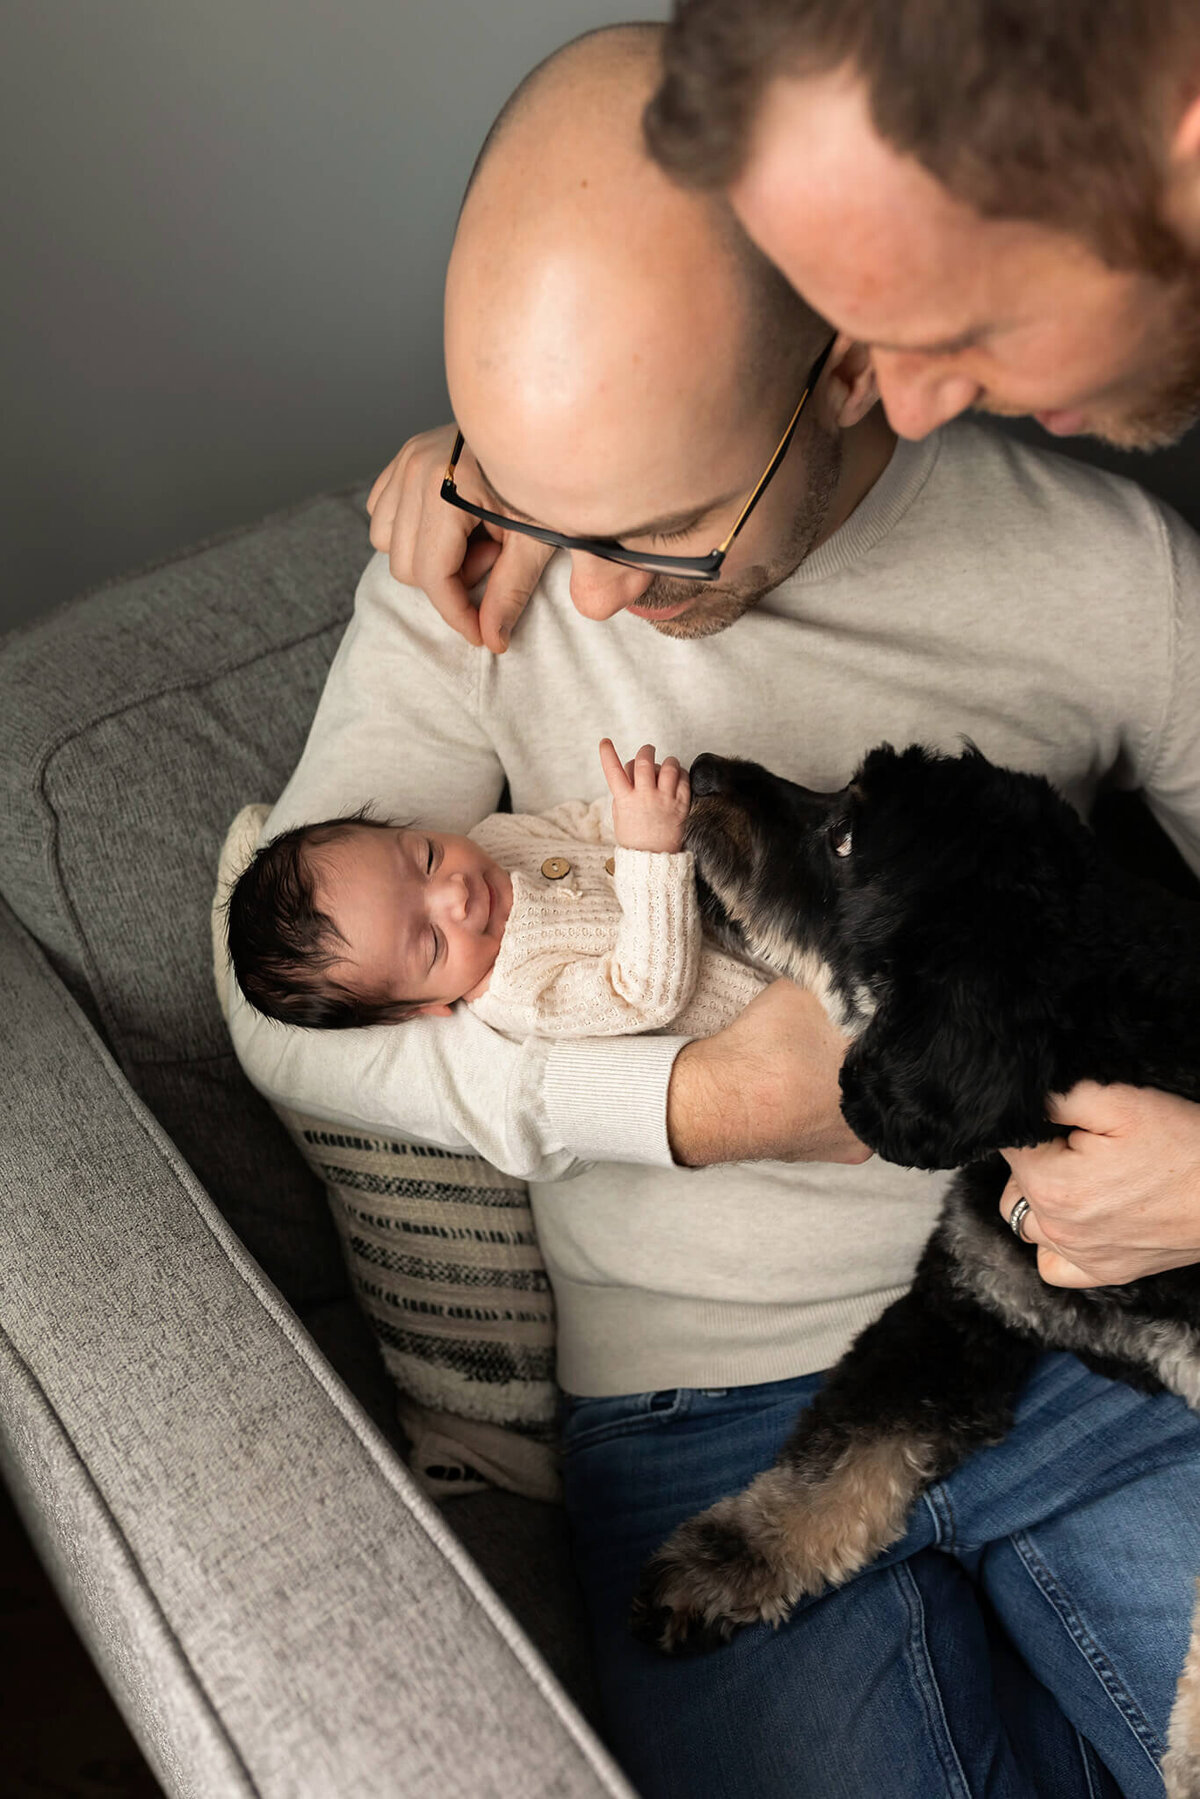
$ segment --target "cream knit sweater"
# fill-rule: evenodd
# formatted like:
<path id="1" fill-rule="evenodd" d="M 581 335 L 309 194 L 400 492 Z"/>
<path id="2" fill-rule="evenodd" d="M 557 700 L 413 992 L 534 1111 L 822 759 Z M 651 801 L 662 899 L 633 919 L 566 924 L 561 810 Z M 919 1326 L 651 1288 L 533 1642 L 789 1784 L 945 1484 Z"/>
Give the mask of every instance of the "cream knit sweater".
<path id="1" fill-rule="evenodd" d="M 614 846 L 609 796 L 589 804 L 571 800 L 542 815 L 493 814 L 468 834 L 512 876 L 513 901 L 487 991 L 469 1004 L 484 1023 L 510 1036 L 596 1037 L 667 1029 L 689 1036 L 712 1035 L 744 1008 L 766 982 L 754 970 L 702 940 L 692 855 L 638 851 Z"/>

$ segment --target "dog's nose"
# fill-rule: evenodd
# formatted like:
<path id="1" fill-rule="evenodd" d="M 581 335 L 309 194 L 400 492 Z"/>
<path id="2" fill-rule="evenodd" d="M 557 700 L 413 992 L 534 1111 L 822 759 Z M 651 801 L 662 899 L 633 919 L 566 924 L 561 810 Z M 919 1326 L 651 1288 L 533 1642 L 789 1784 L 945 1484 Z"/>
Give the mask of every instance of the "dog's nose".
<path id="1" fill-rule="evenodd" d="M 723 763 L 722 759 L 711 754 L 705 753 L 695 759 L 690 768 L 690 784 L 693 798 L 720 792 L 723 786 L 722 773 Z"/>

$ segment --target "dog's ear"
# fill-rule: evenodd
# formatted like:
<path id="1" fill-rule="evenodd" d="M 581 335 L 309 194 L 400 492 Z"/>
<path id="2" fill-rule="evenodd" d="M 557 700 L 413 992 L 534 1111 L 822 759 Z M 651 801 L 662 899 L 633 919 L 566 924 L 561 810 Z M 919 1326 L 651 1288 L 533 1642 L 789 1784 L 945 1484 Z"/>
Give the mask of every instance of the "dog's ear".
<path id="1" fill-rule="evenodd" d="M 912 982 L 894 987 L 866 1030 L 847 1052 L 841 1075 L 843 1115 L 861 1141 L 886 1160 L 904 1166 L 931 1169 L 953 1168 L 1002 1148 L 1029 1145 L 1054 1134 L 1045 1117 L 1045 1095 L 1052 1084 L 1047 1036 L 1035 1019 L 1017 1017 L 1010 999 L 995 986 L 984 992 L 977 978 L 967 981 Z"/>

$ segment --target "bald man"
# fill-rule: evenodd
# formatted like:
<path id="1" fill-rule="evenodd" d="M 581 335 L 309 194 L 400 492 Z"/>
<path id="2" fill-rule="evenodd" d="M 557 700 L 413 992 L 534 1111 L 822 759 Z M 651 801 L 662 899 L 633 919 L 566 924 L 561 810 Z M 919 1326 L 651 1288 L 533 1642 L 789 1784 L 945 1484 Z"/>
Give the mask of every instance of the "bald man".
<path id="1" fill-rule="evenodd" d="M 421 531 L 457 531 L 437 599 L 394 578 L 382 553 L 369 565 L 300 765 L 270 820 L 270 834 L 373 801 L 393 815 L 466 830 L 494 808 L 506 777 L 516 810 L 533 811 L 598 790 L 597 739 L 754 756 L 813 787 L 837 787 L 879 738 L 956 746 L 967 731 L 996 759 L 1045 772 L 1086 812 L 1105 778 L 1140 784 L 1194 868 L 1200 862 L 1200 543 L 1140 490 L 960 425 L 921 445 L 897 444 L 878 407 L 865 353 L 814 316 L 732 232 L 722 207 L 671 185 L 644 156 L 639 119 L 656 77 L 657 34 L 648 28 L 595 35 L 544 64 L 505 113 L 465 199 L 446 287 L 447 376 L 459 427 L 438 453 L 454 460 L 452 503 L 430 497 Z M 859 1794 L 1158 1794 L 1172 1693 L 1184 1656 L 1200 1537 L 1200 1424 L 1177 1399 L 1136 1394 L 1059 1355 L 1039 1364 L 1010 1437 L 939 1486 L 886 1561 L 773 1631 L 750 1631 L 717 1656 L 674 1663 L 631 1639 L 627 1606 L 640 1563 L 681 1518 L 742 1485 L 766 1463 L 851 1337 L 907 1285 L 940 1200 L 943 1179 L 867 1160 L 839 1115 L 837 1074 L 844 1045 L 813 996 L 780 981 L 716 1037 L 509 1043 L 468 1013 L 365 1032 L 303 1033 L 265 1022 L 233 995 L 234 1042 L 267 1095 L 350 1124 L 477 1152 L 527 1180 L 557 1308 L 567 1503 L 612 1743 L 646 1798 Z M 506 655 L 484 653 L 463 580 L 547 539 L 559 544 Z M 486 517 L 488 540 L 459 575 L 470 532 Z"/>

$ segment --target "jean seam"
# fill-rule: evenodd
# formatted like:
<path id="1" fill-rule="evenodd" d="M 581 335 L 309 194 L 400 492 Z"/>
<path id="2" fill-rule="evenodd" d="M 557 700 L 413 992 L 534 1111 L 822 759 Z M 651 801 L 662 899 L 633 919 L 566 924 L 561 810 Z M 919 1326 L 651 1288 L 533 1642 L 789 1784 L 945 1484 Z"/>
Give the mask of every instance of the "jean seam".
<path id="1" fill-rule="evenodd" d="M 1058 1616 L 1064 1628 L 1097 1677 L 1111 1702 L 1122 1717 L 1157 1770 L 1165 1750 L 1113 1666 L 1087 1628 L 1028 1534 L 1019 1531 L 1008 1538 L 1029 1577 Z"/>
<path id="2" fill-rule="evenodd" d="M 952 1498 L 945 1484 L 938 1482 L 926 1488 L 921 1496 L 933 1521 L 935 1544 L 946 1552 L 954 1552 L 957 1548 L 957 1525 Z"/>
<path id="3" fill-rule="evenodd" d="M 926 1636 L 924 1603 L 911 1570 L 902 1561 L 889 1570 L 908 1613 L 910 1660 L 915 1686 L 927 1718 L 930 1734 L 947 1782 L 947 1790 L 965 1799 L 972 1799 L 971 1788 L 953 1740 Z"/>

